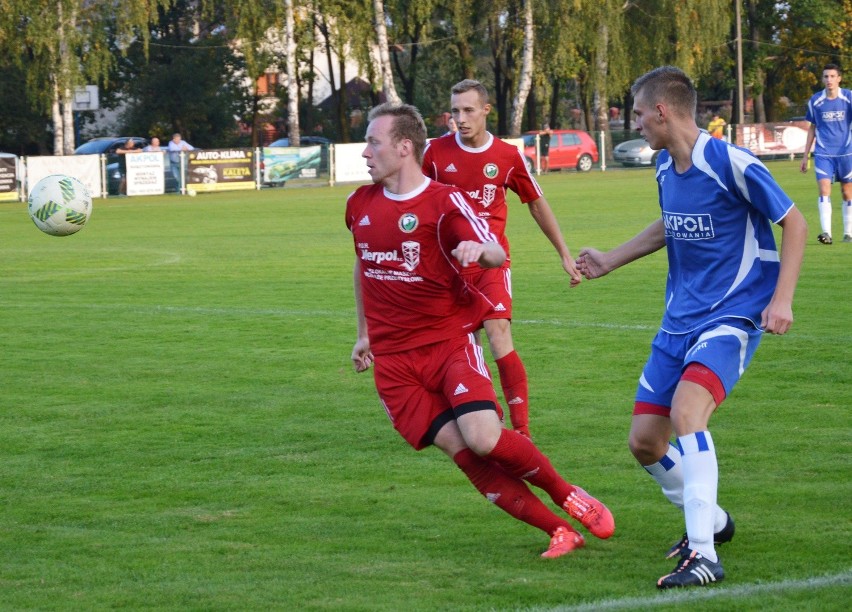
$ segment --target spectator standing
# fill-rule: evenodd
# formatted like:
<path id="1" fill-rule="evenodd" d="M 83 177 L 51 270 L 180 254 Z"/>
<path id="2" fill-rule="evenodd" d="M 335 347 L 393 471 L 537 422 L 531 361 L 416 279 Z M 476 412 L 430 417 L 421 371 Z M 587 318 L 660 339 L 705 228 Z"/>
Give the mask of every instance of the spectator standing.
<path id="1" fill-rule="evenodd" d="M 832 215 L 831 194 L 833 181 L 839 180 L 841 184 L 843 232 L 843 242 L 852 242 L 852 91 L 840 87 L 842 76 L 840 68 L 837 64 L 826 64 L 821 77 L 826 88 L 810 97 L 805 117 L 811 124 L 808 131 L 804 155 L 800 169 L 805 174 L 809 166 L 808 161 L 812 146 L 816 143 L 813 156 L 815 174 L 819 189 L 818 206 L 821 232 L 816 239 L 822 244 L 832 245 Z"/>
<path id="2" fill-rule="evenodd" d="M 149 144 L 143 149 L 146 152 L 159 152 L 164 151 L 160 145 L 160 141 L 158 137 L 152 137 Z"/>
<path id="3" fill-rule="evenodd" d="M 713 138 L 720 139 L 724 139 L 724 131 L 727 124 L 724 118 L 721 117 L 718 112 L 713 114 L 712 118 L 708 124 L 707 130 Z"/>
<path id="4" fill-rule="evenodd" d="M 549 151 L 551 139 L 553 133 L 549 125 L 545 124 L 539 135 L 539 147 L 541 162 L 541 169 L 543 173 L 549 173 Z"/>
<path id="5" fill-rule="evenodd" d="M 447 120 L 447 132 L 443 135 L 453 135 L 458 132 L 458 128 L 456 120 L 451 116 Z"/>
<path id="6" fill-rule="evenodd" d="M 179 189 L 183 189 L 183 177 L 181 173 L 181 152 L 190 151 L 194 150 L 194 146 L 183 140 L 180 133 L 174 133 L 168 145 L 169 156 L 170 160 L 171 170 L 176 181 Z"/>
<path id="7" fill-rule="evenodd" d="M 115 149 L 118 156 L 120 177 L 119 192 L 120 195 L 126 195 L 127 181 L 127 170 L 126 155 L 142 152 L 142 150 L 132 138 L 129 138 L 121 148 Z"/>

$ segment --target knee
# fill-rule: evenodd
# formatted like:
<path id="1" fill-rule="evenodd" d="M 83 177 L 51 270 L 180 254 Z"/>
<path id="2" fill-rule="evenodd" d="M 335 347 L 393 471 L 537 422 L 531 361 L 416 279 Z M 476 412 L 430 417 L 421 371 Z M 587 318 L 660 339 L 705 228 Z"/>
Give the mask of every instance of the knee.
<path id="1" fill-rule="evenodd" d="M 662 458 L 666 453 L 668 449 L 668 441 L 661 441 L 657 439 L 641 435 L 635 432 L 631 432 L 628 441 L 628 446 L 632 454 L 641 465 L 645 466 L 654 464 Z"/>
<path id="2" fill-rule="evenodd" d="M 494 436 L 492 432 L 483 431 L 481 432 L 470 432 L 465 435 L 465 442 L 470 449 L 479 456 L 483 456 L 487 455 L 493 450 L 497 443 L 499 436 Z"/>

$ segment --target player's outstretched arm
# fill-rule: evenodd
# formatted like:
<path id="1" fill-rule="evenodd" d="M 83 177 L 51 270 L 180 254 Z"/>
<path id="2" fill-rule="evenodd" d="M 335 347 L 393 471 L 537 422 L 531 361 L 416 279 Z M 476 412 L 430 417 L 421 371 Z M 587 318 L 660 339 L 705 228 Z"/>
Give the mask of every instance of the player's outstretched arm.
<path id="1" fill-rule="evenodd" d="M 558 222 L 546 198 L 542 196 L 528 204 L 531 215 L 545 235 L 553 245 L 560 257 L 563 268 L 570 278 L 570 286 L 575 286 L 581 282 L 582 277 L 566 243 Z"/>
<path id="2" fill-rule="evenodd" d="M 816 126 L 812 123 L 808 129 L 803 158 L 801 163 L 800 170 L 803 174 L 807 172 L 809 165 L 809 157 L 815 139 L 816 131 Z"/>
<path id="3" fill-rule="evenodd" d="M 794 292 L 799 277 L 807 236 L 807 225 L 802 213 L 794 206 L 778 224 L 782 226 L 781 249 L 781 264 L 776 288 L 769 303 L 762 313 L 761 320 L 761 326 L 766 332 L 780 335 L 786 333 L 790 328 L 793 321 L 792 304 Z"/>
<path id="4" fill-rule="evenodd" d="M 451 255 L 457 259 L 462 267 L 466 267 L 475 262 L 485 268 L 491 268 L 498 267 L 504 263 L 506 258 L 506 253 L 498 243 L 491 241 L 483 243 L 475 241 L 461 241 L 456 248 L 452 250 Z"/>
<path id="5" fill-rule="evenodd" d="M 581 250 L 577 259 L 577 266 L 580 272 L 588 279 L 594 279 L 605 275 L 614 270 L 635 260 L 657 251 L 665 246 L 665 232 L 662 218 L 650 225 L 632 239 L 607 252 L 603 252 L 592 248 L 585 248 Z"/>
<path id="6" fill-rule="evenodd" d="M 361 289 L 361 273 L 360 262 L 356 259 L 353 271 L 353 281 L 356 311 L 358 333 L 358 337 L 351 353 L 351 357 L 355 371 L 360 373 L 369 369 L 373 362 L 373 355 L 370 349 L 370 344 L 368 335 L 366 318 L 364 313 Z"/>

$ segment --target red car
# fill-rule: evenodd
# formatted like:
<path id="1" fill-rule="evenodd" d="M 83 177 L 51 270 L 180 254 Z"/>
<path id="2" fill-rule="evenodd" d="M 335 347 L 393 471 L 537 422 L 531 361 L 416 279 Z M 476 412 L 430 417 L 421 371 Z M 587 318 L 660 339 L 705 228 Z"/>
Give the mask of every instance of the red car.
<path id="1" fill-rule="evenodd" d="M 565 168 L 574 168 L 582 172 L 588 172 L 599 159 L 598 147 L 593 139 L 587 132 L 579 130 L 552 130 L 549 152 L 549 170 L 555 170 Z M 535 170 L 536 154 L 536 132 L 529 132 L 523 135 L 524 145 L 524 155 L 526 159 L 527 167 L 531 172 Z"/>

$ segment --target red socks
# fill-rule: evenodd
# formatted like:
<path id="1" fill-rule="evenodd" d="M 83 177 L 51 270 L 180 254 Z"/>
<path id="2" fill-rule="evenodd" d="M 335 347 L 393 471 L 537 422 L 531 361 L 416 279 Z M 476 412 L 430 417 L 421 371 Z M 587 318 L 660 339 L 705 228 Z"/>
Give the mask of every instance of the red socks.
<path id="1" fill-rule="evenodd" d="M 486 457 L 497 463 L 509 473 L 516 478 L 524 480 L 537 487 L 543 489 L 560 508 L 570 493 L 574 490 L 574 486 L 565 481 L 556 471 L 547 457 L 536 447 L 532 441 L 515 431 L 503 429 L 500 437 L 494 448 Z"/>
<path id="2" fill-rule="evenodd" d="M 508 406 L 512 428 L 529 437 L 528 381 L 525 368 L 516 351 L 512 352 L 496 360 L 501 386 Z"/>
<path id="3" fill-rule="evenodd" d="M 482 495 L 513 517 L 542 530 L 551 536 L 559 526 L 570 526 L 567 521 L 559 517 L 545 506 L 543 502 L 533 493 L 523 481 L 510 475 L 498 464 L 475 454 L 472 450 L 466 448 L 455 455 L 453 460 Z"/>

